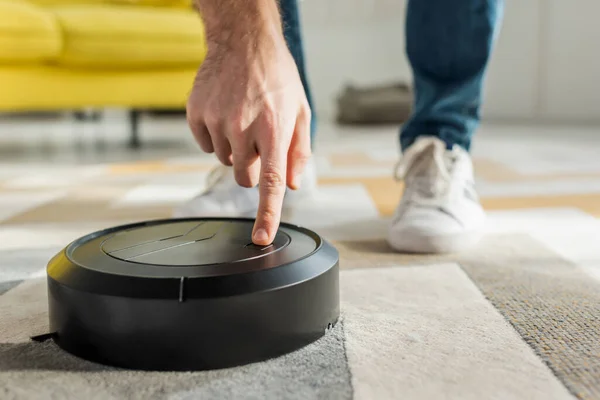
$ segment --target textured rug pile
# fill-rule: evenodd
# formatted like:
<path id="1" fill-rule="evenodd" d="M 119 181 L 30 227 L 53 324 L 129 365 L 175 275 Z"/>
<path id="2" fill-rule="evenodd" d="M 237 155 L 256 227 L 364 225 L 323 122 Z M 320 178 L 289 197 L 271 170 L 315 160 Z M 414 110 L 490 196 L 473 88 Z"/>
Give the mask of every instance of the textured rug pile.
<path id="1" fill-rule="evenodd" d="M 119 370 L 81 360 L 60 350 L 50 341 L 39 343 L 31 341 L 31 336 L 47 332 L 47 310 L 44 268 L 48 260 L 61 247 L 37 248 L 10 248 L 0 252 L 0 399 L 288 399 L 539 399 L 600 399 L 600 285 L 576 266 L 564 260 L 526 235 L 489 236 L 474 252 L 460 256 L 436 257 L 405 256 L 392 253 L 382 241 L 334 242 L 341 255 L 341 276 L 342 320 L 329 334 L 319 341 L 297 352 L 266 362 L 218 371 L 186 373 L 165 373 Z"/>

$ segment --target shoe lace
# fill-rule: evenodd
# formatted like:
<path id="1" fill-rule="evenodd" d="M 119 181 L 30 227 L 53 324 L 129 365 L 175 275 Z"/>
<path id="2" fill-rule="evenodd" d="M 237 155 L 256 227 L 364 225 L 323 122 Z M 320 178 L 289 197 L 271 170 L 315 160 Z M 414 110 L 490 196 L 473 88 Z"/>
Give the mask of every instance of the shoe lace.
<path id="1" fill-rule="evenodd" d="M 418 198 L 421 204 L 425 202 L 430 202 L 436 204 L 449 195 L 449 191 L 453 179 L 454 169 L 457 159 L 457 155 L 455 151 L 447 151 L 443 142 L 435 140 L 422 140 L 409 149 L 405 154 L 398 162 L 395 167 L 394 176 L 396 180 L 405 182 L 405 192 L 404 199 L 410 201 Z"/>

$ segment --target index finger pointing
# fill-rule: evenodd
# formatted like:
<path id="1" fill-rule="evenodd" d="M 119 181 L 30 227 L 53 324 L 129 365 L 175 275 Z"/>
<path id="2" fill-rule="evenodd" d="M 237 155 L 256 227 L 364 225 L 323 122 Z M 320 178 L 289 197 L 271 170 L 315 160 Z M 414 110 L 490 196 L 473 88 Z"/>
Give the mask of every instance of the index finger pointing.
<path id="1" fill-rule="evenodd" d="M 279 143 L 271 143 L 265 149 L 258 148 L 261 161 L 261 167 L 259 183 L 259 205 L 253 233 L 253 243 L 260 245 L 268 245 L 272 243 L 280 223 L 282 207 L 286 188 L 287 150 Z"/>

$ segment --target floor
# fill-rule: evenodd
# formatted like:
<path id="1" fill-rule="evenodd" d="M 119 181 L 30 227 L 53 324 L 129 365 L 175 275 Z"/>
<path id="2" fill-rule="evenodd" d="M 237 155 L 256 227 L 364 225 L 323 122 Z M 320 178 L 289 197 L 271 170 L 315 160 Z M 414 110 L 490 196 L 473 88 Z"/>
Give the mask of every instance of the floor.
<path id="1" fill-rule="evenodd" d="M 201 190 L 207 173 L 214 164 L 214 158 L 201 153 L 190 137 L 184 119 L 175 117 L 146 117 L 142 124 L 144 148 L 136 152 L 126 149 L 127 127 L 118 111 L 109 112 L 101 122 L 75 122 L 68 115 L 56 118 L 40 117 L 36 119 L 0 118 L 0 223 L 4 230 L 26 226 L 40 230 L 49 229 L 56 224 L 74 224 L 91 227 L 140 219 L 169 216 L 172 209 Z M 600 253 L 593 240 L 600 230 L 600 179 L 600 127 L 492 125 L 483 124 L 472 148 L 478 191 L 489 216 L 487 228 L 490 232 L 515 231 L 527 232 L 565 257 L 587 268 L 592 276 L 600 277 Z M 315 204 L 308 204 L 287 218 L 318 230 L 332 239 L 367 239 L 383 235 L 386 217 L 391 216 L 403 187 L 392 179 L 394 165 L 398 158 L 396 127 L 373 127 L 343 128 L 326 123 L 321 125 L 315 155 L 319 173 L 320 192 Z"/>
<path id="2" fill-rule="evenodd" d="M 201 190 L 215 159 L 199 152 L 181 118 L 145 118 L 142 125 L 145 146 L 135 153 L 123 147 L 128 133 L 118 111 L 98 123 L 74 123 L 70 118 L 0 119 L 0 380 L 0 387 L 7 384 L 9 394 L 24 393 L 33 387 L 50 397 L 65 389 L 64 398 L 85 398 L 90 391 L 105 398 L 138 397 L 149 391 L 156 397 L 183 398 L 210 394 L 244 393 L 244 398 L 394 398 L 399 391 L 407 398 L 505 399 L 600 398 L 600 252 L 597 241 L 600 236 L 600 128 L 564 126 L 483 125 L 473 147 L 477 186 L 488 214 L 487 235 L 481 247 L 466 254 L 432 257 L 393 254 L 384 242 L 387 220 L 401 195 L 402 186 L 391 178 L 398 155 L 395 127 L 344 129 L 328 123 L 321 124 L 315 157 L 319 172 L 320 190 L 314 202 L 303 204 L 285 219 L 317 230 L 340 250 L 343 322 L 338 332 L 324 342 L 284 359 L 218 375 L 119 375 L 65 358 L 56 349 L 35 347 L 28 338 L 47 329 L 44 264 L 53 253 L 79 236 L 106 227 L 144 219 L 169 217 L 172 209 Z M 304 378 L 295 381 L 290 371 Z"/>

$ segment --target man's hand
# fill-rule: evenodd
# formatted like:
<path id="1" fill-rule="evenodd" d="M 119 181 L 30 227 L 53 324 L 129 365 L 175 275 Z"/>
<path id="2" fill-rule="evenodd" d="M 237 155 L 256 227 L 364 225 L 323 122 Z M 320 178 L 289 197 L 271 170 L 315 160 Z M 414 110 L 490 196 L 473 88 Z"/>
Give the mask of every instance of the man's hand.
<path id="1" fill-rule="evenodd" d="M 277 6 L 273 0 L 238 1 L 234 0 L 196 0 L 205 20 L 209 49 L 206 58 L 197 74 L 187 106 L 188 121 L 195 138 L 203 151 L 216 154 L 222 164 L 233 166 L 236 182 L 245 188 L 259 185 L 260 199 L 258 213 L 253 232 L 253 243 L 260 245 L 271 244 L 279 225 L 285 188 L 298 189 L 302 171 L 311 154 L 310 141 L 310 111 L 297 68 L 283 38 Z"/>

